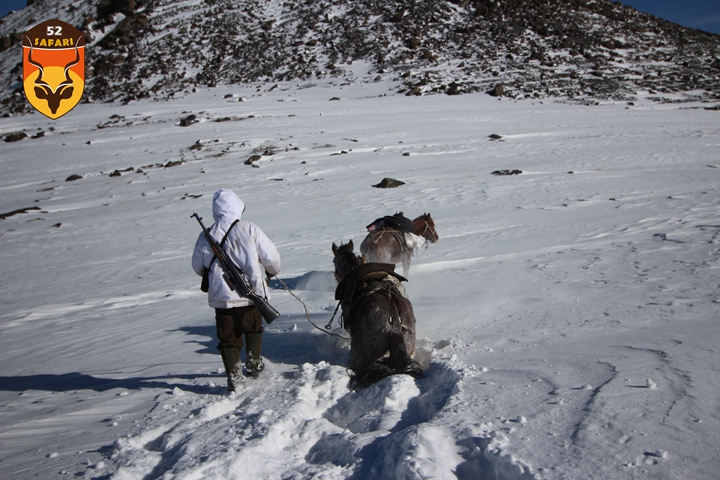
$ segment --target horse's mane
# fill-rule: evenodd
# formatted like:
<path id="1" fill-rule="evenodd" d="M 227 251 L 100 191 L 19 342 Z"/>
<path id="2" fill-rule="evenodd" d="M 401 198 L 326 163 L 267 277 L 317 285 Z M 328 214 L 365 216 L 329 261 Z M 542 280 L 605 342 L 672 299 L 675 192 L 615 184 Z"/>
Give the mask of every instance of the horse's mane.
<path id="1" fill-rule="evenodd" d="M 355 254 L 352 242 L 347 244 L 342 244 L 338 247 L 336 255 L 336 260 L 340 257 L 347 257 L 351 262 L 354 266 L 361 265 L 361 257 Z"/>
<path id="2" fill-rule="evenodd" d="M 333 249 L 335 256 L 333 261 L 335 266 L 335 271 L 336 275 L 340 276 L 339 270 L 341 261 L 345 260 L 348 264 L 350 268 L 347 272 L 343 272 L 343 276 L 346 275 L 355 268 L 363 263 L 362 257 L 359 256 L 354 253 L 354 246 L 351 240 L 346 244 L 342 244 L 338 247 L 333 244 Z"/>

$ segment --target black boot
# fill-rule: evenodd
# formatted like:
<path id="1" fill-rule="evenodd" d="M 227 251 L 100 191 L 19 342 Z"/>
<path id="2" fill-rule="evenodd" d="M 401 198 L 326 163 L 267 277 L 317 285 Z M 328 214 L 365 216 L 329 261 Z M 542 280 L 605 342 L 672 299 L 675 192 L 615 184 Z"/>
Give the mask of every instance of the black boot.
<path id="1" fill-rule="evenodd" d="M 242 373 L 240 358 L 240 350 L 234 347 L 224 348 L 220 349 L 221 355 L 226 372 L 227 378 L 228 392 L 234 392 L 239 387 L 241 386 L 244 381 L 244 377 Z"/>
<path id="2" fill-rule="evenodd" d="M 262 333 L 251 333 L 249 334 L 245 334 L 246 352 L 246 368 L 248 377 L 253 378 L 257 378 L 264 369 L 264 364 L 261 357 L 262 341 Z"/>

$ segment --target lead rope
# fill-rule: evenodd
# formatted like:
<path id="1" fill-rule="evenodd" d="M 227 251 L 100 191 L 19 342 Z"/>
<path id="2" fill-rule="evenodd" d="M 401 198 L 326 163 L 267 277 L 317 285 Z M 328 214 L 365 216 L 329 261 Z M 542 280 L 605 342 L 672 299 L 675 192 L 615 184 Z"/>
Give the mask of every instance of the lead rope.
<path id="1" fill-rule="evenodd" d="M 305 303 L 296 295 L 292 292 L 284 281 L 279 278 L 278 276 L 273 277 L 278 280 L 282 285 L 288 293 L 289 293 L 301 303 L 304 309 L 306 317 L 310 324 L 318 330 L 319 330 L 326 334 L 339 337 L 345 340 L 351 340 L 337 333 L 326 331 L 330 329 L 333 321 L 338 310 L 340 306 L 340 301 L 338 304 L 329 323 L 325 326 L 325 330 L 316 325 L 310 318 L 308 309 Z"/>

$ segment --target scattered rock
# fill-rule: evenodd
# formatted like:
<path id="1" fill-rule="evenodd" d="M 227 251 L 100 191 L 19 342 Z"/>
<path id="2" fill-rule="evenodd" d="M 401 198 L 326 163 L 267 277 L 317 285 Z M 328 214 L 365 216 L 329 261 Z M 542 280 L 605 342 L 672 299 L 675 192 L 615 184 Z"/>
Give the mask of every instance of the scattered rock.
<path id="1" fill-rule="evenodd" d="M 22 41 L 22 33 L 18 32 L 14 32 L 4 36 L 0 37 L 0 52 L 4 51 L 8 49 L 12 46 Z M 14 10 L 10 10 L 11 13 Z"/>
<path id="2" fill-rule="evenodd" d="M 187 127 L 195 123 L 197 123 L 197 119 L 196 115 L 192 114 L 186 117 L 182 118 L 181 119 L 179 125 L 182 127 Z"/>
<path id="3" fill-rule="evenodd" d="M 171 161 L 167 162 L 164 166 L 164 168 L 168 168 L 181 165 L 185 163 L 183 160 L 179 160 L 177 161 Z"/>
<path id="4" fill-rule="evenodd" d="M 29 207 L 12 211 L 7 213 L 1 214 L 0 215 L 0 219 L 5 219 L 9 217 L 14 215 L 27 213 L 32 210 L 40 210 L 40 207 L 34 206 L 36 207 Z"/>
<path id="5" fill-rule="evenodd" d="M 130 167 L 122 170 L 117 169 L 110 173 L 109 176 L 112 177 L 117 177 L 122 175 L 122 173 L 130 172 L 135 170 L 134 167 Z"/>
<path id="6" fill-rule="evenodd" d="M 378 188 L 395 188 L 405 184 L 405 182 L 391 178 L 386 177 L 379 183 L 375 185 L 373 185 L 373 187 Z"/>
<path id="7" fill-rule="evenodd" d="M 255 166 L 254 163 L 259 161 L 262 158 L 261 155 L 252 155 L 243 163 L 246 165 L 251 165 Z"/>
<path id="8" fill-rule="evenodd" d="M 411 37 L 406 43 L 407 47 L 411 49 L 417 49 L 421 44 L 421 40 L 417 37 Z"/>
<path id="9" fill-rule="evenodd" d="M 497 134 L 490 134 L 489 137 L 491 141 L 501 140 L 503 137 Z"/>
<path id="10" fill-rule="evenodd" d="M 8 134 L 4 137 L 4 142 L 8 143 L 20 141 L 26 138 L 27 138 L 27 134 L 23 132 L 16 132 Z"/>
<path id="11" fill-rule="evenodd" d="M 83 176 L 81 175 L 74 174 L 69 176 L 65 179 L 66 182 L 79 180 L 83 178 Z"/>
<path id="12" fill-rule="evenodd" d="M 492 172 L 492 174 L 498 176 L 503 176 L 516 175 L 523 174 L 521 170 L 514 169 L 516 170 L 497 170 Z"/>
<path id="13" fill-rule="evenodd" d="M 195 1 L 183 9 L 161 9 L 146 0 L 105 0 L 92 2 L 71 2 L 78 26 L 87 31 L 88 39 L 98 46 L 90 60 L 86 97 L 89 102 L 129 102 L 145 98 L 163 100 L 202 87 L 221 85 L 255 85 L 259 90 L 284 88 L 293 81 L 309 86 L 315 79 L 346 78 L 351 82 L 373 82 L 377 76 L 351 78 L 358 74 L 342 67 L 352 61 L 363 61 L 386 79 L 397 75 L 408 81 L 401 90 L 408 95 L 487 92 L 492 96 L 528 99 L 556 97 L 584 103 L 592 99 L 635 100 L 639 91 L 657 91 L 694 101 L 705 98 L 716 103 L 720 96 L 717 74 L 720 69 L 720 40 L 717 35 L 676 25 L 614 1 L 567 0 L 562 2 L 531 0 L 456 0 L 413 3 L 397 0 L 382 2 L 333 2 L 333 15 L 327 15 L 328 1 L 284 2 L 282 22 L 273 9 L 225 8 L 220 0 Z M 7 88 L 0 93 L 0 114 L 14 115 L 28 112 L 32 108 L 20 93 Z M 0 35 L 0 60 L 11 66 L 22 32 Z M 518 41 L 520 32 L 533 32 L 531 41 Z M 52 8 L 36 1 L 38 15 Z M 199 119 L 187 118 L 179 124 L 187 127 Z M 8 72 L 8 78 L 19 73 L 17 66 Z M 187 42 L 188 37 L 202 38 L 204 42 Z"/>
<path id="14" fill-rule="evenodd" d="M 498 84 L 492 89 L 487 92 L 490 95 L 495 97 L 499 97 L 503 95 L 504 93 L 504 85 L 502 84 Z"/>

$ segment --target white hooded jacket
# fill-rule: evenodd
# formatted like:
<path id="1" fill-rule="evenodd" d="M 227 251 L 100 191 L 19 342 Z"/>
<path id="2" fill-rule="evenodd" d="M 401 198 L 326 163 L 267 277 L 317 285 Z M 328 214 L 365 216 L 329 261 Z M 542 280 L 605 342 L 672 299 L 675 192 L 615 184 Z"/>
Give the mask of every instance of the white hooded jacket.
<path id="1" fill-rule="evenodd" d="M 254 292 L 265 299 L 270 297 L 262 267 L 271 275 L 278 275 L 281 265 L 280 256 L 275 246 L 259 227 L 252 223 L 241 219 L 245 205 L 235 193 L 228 189 L 221 189 L 214 194 L 212 207 L 215 223 L 208 229 L 212 237 L 219 243 L 234 221 L 240 220 L 231 230 L 223 246 L 224 250 L 230 258 L 247 276 Z M 208 302 L 211 307 L 227 309 L 252 305 L 252 301 L 239 295 L 231 289 L 223 278 L 223 272 L 219 262 L 215 260 L 212 264 L 209 276 Z M 214 254 L 204 234 L 200 233 L 195 245 L 192 260 L 192 267 L 200 277 L 210 265 Z"/>

